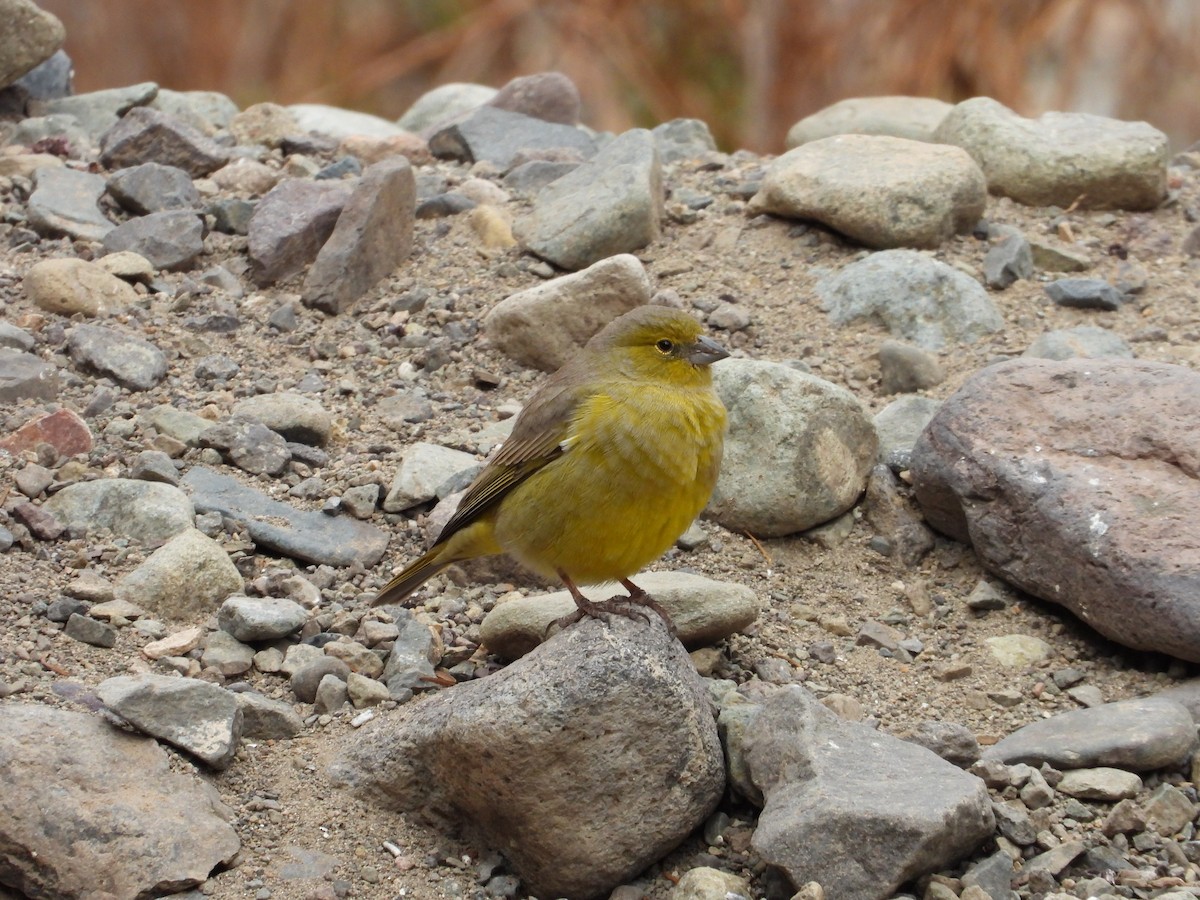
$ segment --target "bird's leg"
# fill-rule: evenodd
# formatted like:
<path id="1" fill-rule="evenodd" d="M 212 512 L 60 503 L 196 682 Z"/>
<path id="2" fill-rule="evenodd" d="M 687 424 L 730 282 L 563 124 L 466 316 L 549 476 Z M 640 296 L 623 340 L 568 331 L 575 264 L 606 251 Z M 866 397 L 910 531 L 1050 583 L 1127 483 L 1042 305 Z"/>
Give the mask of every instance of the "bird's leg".
<path id="1" fill-rule="evenodd" d="M 576 610 L 551 622 L 547 627 L 547 631 L 556 624 L 559 629 L 563 629 L 582 620 L 586 616 L 597 618 L 607 622 L 608 610 L 604 609 L 604 604 L 592 602 L 584 595 L 565 572 L 561 569 L 556 572 L 571 595 L 576 605 Z"/>
<path id="2" fill-rule="evenodd" d="M 611 611 L 631 618 L 636 615 L 644 620 L 649 624 L 649 618 L 645 611 L 646 607 L 657 613 L 666 625 L 670 634 L 675 637 L 677 631 L 668 612 L 651 595 L 628 579 L 620 579 L 620 583 L 628 592 L 628 597 L 615 596 L 606 602 Z"/>

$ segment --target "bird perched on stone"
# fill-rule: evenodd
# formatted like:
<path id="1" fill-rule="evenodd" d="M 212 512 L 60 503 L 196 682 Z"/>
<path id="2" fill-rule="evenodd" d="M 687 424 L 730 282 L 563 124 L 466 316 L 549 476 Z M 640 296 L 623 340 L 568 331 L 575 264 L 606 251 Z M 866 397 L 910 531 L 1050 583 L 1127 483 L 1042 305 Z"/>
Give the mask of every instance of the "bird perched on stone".
<path id="1" fill-rule="evenodd" d="M 608 613 L 644 615 L 639 606 L 664 611 L 629 578 L 666 551 L 704 508 L 717 481 L 726 426 L 726 412 L 712 385 L 711 364 L 729 355 L 718 343 L 703 335 L 700 323 L 682 311 L 659 306 L 641 306 L 613 320 L 536 390 L 515 420 L 511 434 L 469 487 L 432 548 L 389 581 L 372 605 L 401 602 L 430 577 L 454 562 L 505 552 L 534 572 L 563 581 L 578 609 L 561 623 Z M 630 593 L 604 602 L 589 601 L 578 586 L 616 581 Z"/>

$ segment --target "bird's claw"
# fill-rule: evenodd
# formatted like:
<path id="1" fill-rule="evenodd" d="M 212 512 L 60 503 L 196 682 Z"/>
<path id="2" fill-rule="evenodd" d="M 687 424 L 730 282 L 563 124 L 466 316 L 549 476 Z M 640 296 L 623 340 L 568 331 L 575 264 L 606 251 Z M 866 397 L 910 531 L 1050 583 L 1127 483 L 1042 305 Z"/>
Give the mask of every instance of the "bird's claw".
<path id="1" fill-rule="evenodd" d="M 609 625 L 611 615 L 618 615 L 630 619 L 640 619 L 648 625 L 653 624 L 648 611 L 656 612 L 664 623 L 672 636 L 677 636 L 677 631 L 667 611 L 648 594 L 639 588 L 628 595 L 616 595 L 605 601 L 590 601 L 585 598 L 576 598 L 577 608 L 570 613 L 552 621 L 547 625 L 544 634 L 548 634 L 556 625 L 561 630 L 579 622 L 585 617 L 597 618 Z"/>

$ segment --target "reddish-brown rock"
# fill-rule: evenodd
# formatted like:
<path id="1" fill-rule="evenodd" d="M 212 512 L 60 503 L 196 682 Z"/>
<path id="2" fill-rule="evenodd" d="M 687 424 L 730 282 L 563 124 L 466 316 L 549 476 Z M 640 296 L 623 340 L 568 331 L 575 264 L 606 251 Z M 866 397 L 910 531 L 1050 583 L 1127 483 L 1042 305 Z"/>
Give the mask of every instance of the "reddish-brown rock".
<path id="1" fill-rule="evenodd" d="M 938 530 L 972 544 L 985 566 L 1032 595 L 1063 605 L 1106 636 L 1128 646 L 1200 662 L 1200 373 L 1181 366 L 1120 359 L 1075 359 L 1063 361 L 1020 359 L 990 367 L 976 374 L 942 406 L 913 449 L 912 470 L 918 500 L 928 521 Z"/>
<path id="2" fill-rule="evenodd" d="M 0 450 L 5 450 L 15 454 L 32 449 L 43 443 L 51 445 L 61 458 L 89 452 L 93 445 L 92 435 L 86 423 L 75 413 L 64 408 L 55 412 L 42 415 L 27 422 L 10 435 L 0 440 Z"/>

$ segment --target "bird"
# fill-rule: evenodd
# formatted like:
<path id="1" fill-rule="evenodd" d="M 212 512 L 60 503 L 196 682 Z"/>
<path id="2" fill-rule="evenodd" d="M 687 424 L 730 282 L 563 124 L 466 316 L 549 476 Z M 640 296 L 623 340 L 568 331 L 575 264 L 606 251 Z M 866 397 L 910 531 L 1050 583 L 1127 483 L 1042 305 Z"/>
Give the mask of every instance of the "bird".
<path id="1" fill-rule="evenodd" d="M 646 609 L 653 609 L 675 631 L 665 610 L 629 578 L 667 551 L 706 506 L 719 474 L 728 414 L 715 390 L 710 366 L 730 353 L 705 333 L 699 321 L 680 309 L 644 304 L 612 320 L 534 391 L 516 418 L 510 434 L 467 488 L 457 508 L 429 550 L 393 577 L 373 599 L 371 606 L 400 603 L 429 578 L 456 562 L 505 552 L 538 575 L 560 580 L 574 600 L 576 611 L 557 621 L 562 628 L 585 617 L 607 618 L 609 612 L 649 620 Z M 591 602 L 578 586 L 619 582 L 629 594 Z"/>

